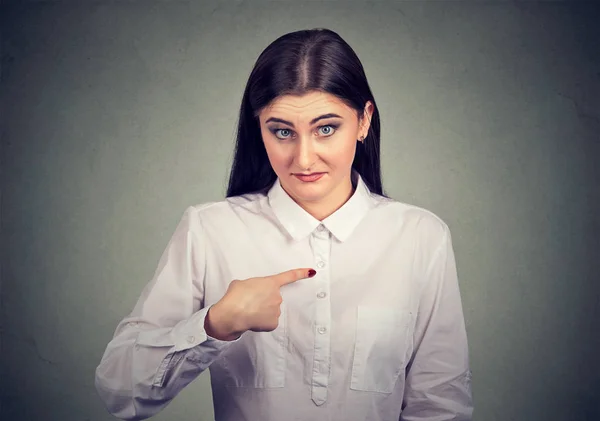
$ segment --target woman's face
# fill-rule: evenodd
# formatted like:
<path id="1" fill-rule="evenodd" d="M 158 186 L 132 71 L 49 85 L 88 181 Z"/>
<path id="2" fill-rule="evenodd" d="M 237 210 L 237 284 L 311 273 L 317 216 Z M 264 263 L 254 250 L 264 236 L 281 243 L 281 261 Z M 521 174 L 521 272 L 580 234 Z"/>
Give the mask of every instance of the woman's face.
<path id="1" fill-rule="evenodd" d="M 373 107 L 369 101 L 365 110 L 367 118 L 359 120 L 356 111 L 331 94 L 319 92 L 312 92 L 301 96 L 286 95 L 277 98 L 260 112 L 259 116 L 262 138 L 272 167 L 279 178 L 284 189 L 296 202 L 318 218 L 317 213 L 323 218 L 332 213 L 352 195 L 351 168 L 355 154 L 357 139 L 367 135 Z M 314 178 L 301 177 L 304 174 L 317 174 Z"/>

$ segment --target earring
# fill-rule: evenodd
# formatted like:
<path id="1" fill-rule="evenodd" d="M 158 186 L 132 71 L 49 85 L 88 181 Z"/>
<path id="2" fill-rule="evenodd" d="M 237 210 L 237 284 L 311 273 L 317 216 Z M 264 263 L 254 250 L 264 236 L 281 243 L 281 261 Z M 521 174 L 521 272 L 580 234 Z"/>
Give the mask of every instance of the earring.
<path id="1" fill-rule="evenodd" d="M 359 139 L 360 142 L 363 142 L 365 137 L 363 136 L 362 135 Z"/>

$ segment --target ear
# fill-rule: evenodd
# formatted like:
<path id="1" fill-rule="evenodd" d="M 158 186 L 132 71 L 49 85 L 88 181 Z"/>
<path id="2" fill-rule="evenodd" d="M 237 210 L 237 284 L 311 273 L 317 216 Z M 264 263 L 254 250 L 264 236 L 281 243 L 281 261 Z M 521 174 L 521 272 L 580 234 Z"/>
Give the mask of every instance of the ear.
<path id="1" fill-rule="evenodd" d="M 374 105 L 368 100 L 363 111 L 363 115 L 360 120 L 359 129 L 360 136 L 366 137 L 368 133 L 374 109 Z"/>

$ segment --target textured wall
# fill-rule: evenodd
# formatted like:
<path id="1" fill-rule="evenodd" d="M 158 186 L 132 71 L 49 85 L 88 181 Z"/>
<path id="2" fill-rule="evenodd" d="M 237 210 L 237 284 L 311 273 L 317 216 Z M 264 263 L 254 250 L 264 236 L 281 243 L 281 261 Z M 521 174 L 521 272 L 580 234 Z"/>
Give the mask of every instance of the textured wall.
<path id="1" fill-rule="evenodd" d="M 2 9 L 2 111 L 1 212 L 2 420 L 109 421 L 93 387 L 94 370 L 119 320 L 128 313 L 157 266 L 158 259 L 186 206 L 223 198 L 232 152 L 236 115 L 245 81 L 259 52 L 279 35 L 299 28 L 328 27 L 339 32 L 355 49 L 364 64 L 382 115 L 382 162 L 386 192 L 394 198 L 428 208 L 445 219 L 453 233 L 470 344 L 476 421 L 600 420 L 600 313 L 599 306 L 600 240 L 600 51 L 599 8 L 591 3 L 437 2 L 221 2 L 142 1 L 48 2 L 5 3 Z M 208 373 L 201 375 L 156 420 L 213 420 Z"/>

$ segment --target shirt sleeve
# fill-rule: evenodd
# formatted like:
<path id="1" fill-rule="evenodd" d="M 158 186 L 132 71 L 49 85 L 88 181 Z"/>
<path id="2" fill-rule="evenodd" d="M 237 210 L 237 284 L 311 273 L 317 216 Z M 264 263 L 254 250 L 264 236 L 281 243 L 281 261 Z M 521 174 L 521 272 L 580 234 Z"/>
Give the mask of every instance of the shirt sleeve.
<path id="1" fill-rule="evenodd" d="M 399 421 L 471 421 L 473 409 L 467 338 L 455 261 L 450 232 L 445 225 L 442 241 L 434 255 L 426 275 L 424 287 L 421 294 L 414 333 L 414 351 L 407 367 L 404 400 Z"/>
<path id="2" fill-rule="evenodd" d="M 128 420 L 139 420 L 151 417 L 164 408 L 178 393 L 216 360 L 225 348 L 235 341 L 221 341 L 208 336 L 204 328 L 204 320 L 210 307 L 203 308 L 204 300 L 205 248 L 200 219 L 194 207 L 189 207 L 185 212 L 160 260 L 158 267 L 151 281 L 146 285 L 131 314 L 120 322 L 95 372 L 95 386 L 108 411 L 118 418 Z"/>

